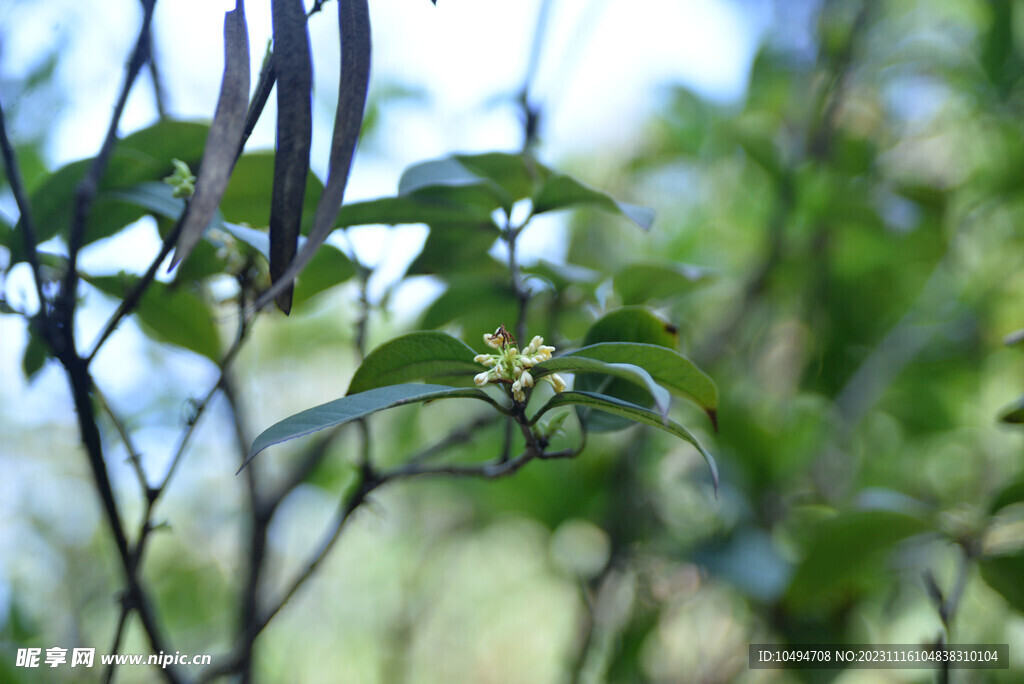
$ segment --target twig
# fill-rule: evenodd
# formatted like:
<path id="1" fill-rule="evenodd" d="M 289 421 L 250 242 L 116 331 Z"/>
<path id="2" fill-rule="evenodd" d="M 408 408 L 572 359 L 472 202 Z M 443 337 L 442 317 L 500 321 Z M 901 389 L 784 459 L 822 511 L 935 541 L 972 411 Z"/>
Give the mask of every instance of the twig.
<path id="1" fill-rule="evenodd" d="M 75 189 L 75 199 L 68 239 L 68 268 L 57 304 L 59 322 L 73 330 L 74 324 L 73 312 L 75 305 L 78 276 L 77 269 L 78 254 L 84 242 L 86 224 L 92 204 L 96 197 L 100 182 L 108 166 L 117 138 L 117 131 L 129 95 L 142 67 L 148 58 L 149 33 L 156 0 L 142 0 L 144 12 L 142 23 L 134 49 L 128 62 L 123 86 L 113 112 L 107 132 L 99 152 L 91 164 L 87 173 Z"/>
<path id="2" fill-rule="evenodd" d="M 228 372 L 241 349 L 244 342 L 251 328 L 250 320 L 244 317 L 239 320 L 239 329 L 235 340 L 221 361 L 218 378 L 201 400 L 194 404 L 194 412 L 180 438 L 174 455 L 166 473 L 157 488 L 157 498 L 161 495 L 169 483 L 182 459 L 191 438 L 202 416 L 214 397 L 222 387 Z"/>
<path id="3" fill-rule="evenodd" d="M 138 305 L 147 288 L 151 285 L 163 262 L 175 246 L 182 224 L 181 220 L 185 215 L 185 211 L 165 239 L 160 251 L 151 263 L 148 269 L 121 301 L 99 335 L 86 359 L 87 363 L 91 363 L 102 346 L 125 318 L 133 312 Z"/>
<path id="4" fill-rule="evenodd" d="M 21 224 L 26 257 L 32 270 L 37 294 L 39 301 L 39 311 L 46 319 L 46 301 L 43 289 L 43 280 L 37 254 L 38 241 L 33 218 L 30 201 L 26 192 L 16 154 L 7 131 L 6 116 L 0 103 L 0 147 L 4 161 L 7 178 L 20 213 L 19 223 Z"/>
<path id="5" fill-rule="evenodd" d="M 165 120 L 167 117 L 165 102 L 165 95 L 161 73 L 154 55 L 152 30 L 150 29 L 147 33 L 148 68 L 152 83 L 154 99 L 154 104 L 157 110 L 158 115 L 161 120 Z M 144 12 L 148 0 L 139 0 L 143 6 Z"/>
<path id="6" fill-rule="evenodd" d="M 540 108 L 532 104 L 531 92 L 535 84 L 536 76 L 539 66 L 542 49 L 544 45 L 553 2 L 549 0 L 543 0 L 538 13 L 526 72 L 523 85 L 518 98 L 518 102 L 520 107 L 524 132 L 523 141 L 523 150 L 528 150 L 536 144 L 540 124 L 541 114 Z"/>
<path id="7" fill-rule="evenodd" d="M 472 420 L 462 426 L 451 431 L 445 438 L 431 446 L 424 449 L 408 459 L 407 464 L 423 464 L 452 446 L 470 441 L 477 431 L 494 423 L 499 419 L 498 415 L 488 413 Z M 498 460 L 508 460 L 507 457 Z"/>
<path id="8" fill-rule="evenodd" d="M 125 424 L 115 412 L 106 396 L 94 384 L 92 393 L 97 399 L 101 406 L 112 422 L 128 454 L 128 459 L 134 470 L 145 498 L 149 489 L 148 481 L 141 462 L 140 453 L 134 445 L 132 437 Z"/>

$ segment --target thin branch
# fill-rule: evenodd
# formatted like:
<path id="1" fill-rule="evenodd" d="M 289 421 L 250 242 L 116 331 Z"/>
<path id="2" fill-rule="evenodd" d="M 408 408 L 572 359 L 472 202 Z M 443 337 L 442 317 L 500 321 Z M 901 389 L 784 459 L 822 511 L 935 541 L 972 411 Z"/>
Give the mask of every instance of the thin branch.
<path id="1" fill-rule="evenodd" d="M 58 300 L 58 313 L 61 323 L 72 329 L 74 325 L 73 309 L 75 305 L 78 276 L 77 269 L 78 254 L 84 242 L 86 225 L 92 204 L 96 197 L 100 182 L 108 166 L 117 138 L 117 131 L 129 95 L 142 67 L 148 59 L 150 27 L 156 0 L 142 0 L 144 10 L 142 23 L 134 49 L 127 65 L 123 87 L 114 109 L 107 132 L 99 152 L 91 164 L 87 173 L 75 189 L 75 202 L 69 229 L 68 250 L 68 268 Z"/>
<path id="2" fill-rule="evenodd" d="M 22 228 L 23 242 L 26 255 L 33 273 L 36 290 L 39 301 L 39 310 L 45 320 L 46 310 L 46 301 L 43 289 L 43 280 L 37 254 L 38 241 L 30 203 L 24 184 L 14 148 L 7 131 L 6 116 L 0 103 L 0 146 L 7 174 L 7 178 L 20 213 L 19 222 Z"/>
<path id="3" fill-rule="evenodd" d="M 235 340 L 221 361 L 219 375 L 217 380 L 202 399 L 194 404 L 194 412 L 179 440 L 177 448 L 166 473 L 157 488 L 156 497 L 160 496 L 166 488 L 182 459 L 191 438 L 201 418 L 212 400 L 222 387 L 228 372 L 241 349 L 246 338 L 252 326 L 250 319 L 242 317 L 239 322 L 239 329 Z"/>
<path id="4" fill-rule="evenodd" d="M 165 239 L 160 251 L 151 263 L 148 269 L 121 301 L 99 335 L 86 359 L 87 363 L 91 363 L 103 345 L 124 319 L 133 312 L 140 302 L 143 295 L 155 278 L 163 262 L 173 249 L 176 244 L 182 225 L 182 219 L 187 212 L 183 211 L 181 216 Z"/>
<path id="5" fill-rule="evenodd" d="M 488 413 L 472 420 L 460 427 L 454 429 L 442 440 L 422 450 L 408 459 L 407 464 L 422 464 L 432 459 L 452 446 L 470 441 L 475 435 L 477 431 L 491 425 L 499 419 L 498 415 Z M 507 456 L 499 460 L 507 460 Z"/>
<path id="6" fill-rule="evenodd" d="M 338 540 L 352 514 L 365 500 L 367 496 L 380 482 L 372 477 L 368 478 L 364 472 L 364 477 L 356 487 L 351 497 L 342 501 L 334 524 L 303 571 L 293 580 L 289 587 L 260 618 L 251 621 L 244 637 L 232 653 L 218 660 L 216 665 L 203 672 L 198 681 L 207 682 L 215 678 L 238 672 L 256 639 L 273 619 L 315 572 Z"/>
<path id="7" fill-rule="evenodd" d="M 167 116 L 165 101 L 166 99 L 161 73 L 156 60 L 153 48 L 153 37 L 151 27 L 147 34 L 148 69 L 153 87 L 154 104 L 157 110 L 158 115 L 161 120 L 165 120 Z M 144 11 L 148 0 L 140 0 Z"/>
<path id="8" fill-rule="evenodd" d="M 518 98 L 524 132 L 523 139 L 523 150 L 528 150 L 536 144 L 540 125 L 541 111 L 539 107 L 533 104 L 531 96 L 540 62 L 540 57 L 545 41 L 553 2 L 549 0 L 542 0 L 538 14 L 526 72 L 523 85 Z"/>
<path id="9" fill-rule="evenodd" d="M 528 305 L 532 293 L 524 284 L 517 255 L 517 239 L 519 235 L 527 226 L 532 218 L 532 214 L 519 226 L 505 225 L 504 236 L 508 253 L 508 264 L 510 275 L 510 284 L 518 304 L 517 319 L 515 326 L 516 341 L 521 345 L 526 342 L 526 317 Z"/>
<path id="10" fill-rule="evenodd" d="M 356 323 L 355 347 L 360 361 L 365 360 L 365 347 L 370 309 L 368 293 L 368 281 L 372 271 L 360 262 L 353 251 L 351 258 L 357 270 L 360 285 L 359 292 L 359 311 Z"/>
<path id="11" fill-rule="evenodd" d="M 140 453 L 135 446 L 130 433 L 127 427 L 114 410 L 106 396 L 99 390 L 98 386 L 93 385 L 93 394 L 113 424 L 128 454 L 128 459 L 134 470 L 145 498 L 149 490 L 149 486 L 146 474 L 142 466 Z"/>

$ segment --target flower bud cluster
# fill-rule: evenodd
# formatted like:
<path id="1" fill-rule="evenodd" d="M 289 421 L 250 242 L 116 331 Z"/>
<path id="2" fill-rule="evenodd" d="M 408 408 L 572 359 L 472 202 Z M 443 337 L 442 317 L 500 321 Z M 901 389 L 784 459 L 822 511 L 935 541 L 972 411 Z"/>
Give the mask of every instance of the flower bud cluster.
<path id="1" fill-rule="evenodd" d="M 491 382 L 511 383 L 513 398 L 518 402 L 526 402 L 525 388 L 534 387 L 534 379 L 529 370 L 535 365 L 552 358 L 554 347 L 543 345 L 543 337 L 535 336 L 527 347 L 520 352 L 511 336 L 501 327 L 493 334 L 484 334 L 484 342 L 499 353 L 477 355 L 474 361 L 490 368 L 474 377 L 477 386 L 484 386 Z M 564 380 L 556 373 L 541 378 L 550 383 L 557 393 L 566 388 Z"/>
<path id="2" fill-rule="evenodd" d="M 173 188 L 172 196 L 176 198 L 186 198 L 190 197 L 194 194 L 196 178 L 192 173 L 188 165 L 183 161 L 176 159 L 172 159 L 172 163 L 174 167 L 174 173 L 162 180 Z"/>

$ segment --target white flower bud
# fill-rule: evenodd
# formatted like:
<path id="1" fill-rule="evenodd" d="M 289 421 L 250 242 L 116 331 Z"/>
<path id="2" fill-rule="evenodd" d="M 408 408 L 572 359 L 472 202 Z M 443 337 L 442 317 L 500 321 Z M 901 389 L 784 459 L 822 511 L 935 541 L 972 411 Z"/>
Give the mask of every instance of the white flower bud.
<path id="1" fill-rule="evenodd" d="M 566 384 L 564 380 L 560 375 L 556 374 L 551 375 L 547 376 L 546 375 L 544 379 L 548 380 L 553 387 L 555 392 L 557 393 L 562 391 L 566 388 Z"/>
<path id="2" fill-rule="evenodd" d="M 520 377 L 520 381 L 524 387 L 534 387 L 534 382 L 532 376 L 528 371 L 523 371 Z"/>
<path id="3" fill-rule="evenodd" d="M 530 343 L 529 347 L 530 353 L 536 353 L 539 348 L 543 345 L 543 338 L 539 336 L 534 336 Z"/>
<path id="4" fill-rule="evenodd" d="M 478 374 L 474 377 L 474 381 L 476 385 L 481 386 L 485 386 L 489 380 L 490 372 L 483 372 Z"/>

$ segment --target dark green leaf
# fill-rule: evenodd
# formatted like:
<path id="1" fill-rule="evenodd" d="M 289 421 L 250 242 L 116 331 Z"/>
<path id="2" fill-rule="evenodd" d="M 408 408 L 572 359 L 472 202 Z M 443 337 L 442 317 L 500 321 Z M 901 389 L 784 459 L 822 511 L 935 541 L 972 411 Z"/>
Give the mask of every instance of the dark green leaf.
<path id="1" fill-rule="evenodd" d="M 502 208 L 509 211 L 514 199 L 491 179 L 481 176 L 464 166 L 457 158 L 450 157 L 413 165 L 404 172 L 399 183 L 399 195 L 415 197 L 421 200 L 426 200 L 470 207 L 490 213 L 493 209 Z"/>
<path id="2" fill-rule="evenodd" d="M 456 155 L 456 159 L 466 168 L 478 176 L 489 179 L 501 187 L 512 200 L 517 200 L 532 197 L 545 179 L 552 174 L 551 170 L 541 164 L 528 154 L 487 153 L 475 155 Z"/>
<path id="3" fill-rule="evenodd" d="M 221 226 L 225 231 L 234 237 L 260 253 L 265 259 L 269 261 L 269 255 L 270 247 L 269 236 L 267 232 L 242 225 L 224 222 Z"/>
<path id="4" fill-rule="evenodd" d="M 606 342 L 630 342 L 662 346 L 673 350 L 677 343 L 675 328 L 642 307 L 624 307 L 610 312 L 594 323 L 584 337 L 584 347 Z M 650 397 L 630 383 L 616 379 L 609 383 L 604 379 L 584 375 L 575 382 L 575 389 L 587 391 L 596 391 L 606 395 L 617 397 L 631 403 L 650 407 Z M 587 428 L 596 431 L 609 431 L 628 427 L 628 421 L 596 410 L 589 413 Z M 623 359 L 610 359 L 618 362 Z"/>
<path id="5" fill-rule="evenodd" d="M 398 196 L 347 204 L 342 207 L 336 223 L 337 227 L 378 224 L 389 225 L 409 224 L 446 225 L 473 225 L 491 222 L 490 212 L 475 207 L 428 201 L 415 197 Z"/>
<path id="6" fill-rule="evenodd" d="M 125 188 L 114 190 L 104 193 L 105 197 L 131 204 L 144 209 L 153 214 L 177 221 L 185 207 L 184 199 L 173 197 L 173 188 L 166 183 L 150 181 Z"/>
<path id="7" fill-rule="evenodd" d="M 552 372 L 552 363 L 559 362 L 572 363 L 575 357 L 584 357 L 608 363 L 629 363 L 640 367 L 650 374 L 654 381 L 672 393 L 690 398 L 713 417 L 718 405 L 718 391 L 713 381 L 690 360 L 674 351 L 657 345 L 636 343 L 599 343 L 579 349 L 536 366 L 543 373 Z"/>
<path id="8" fill-rule="evenodd" d="M 492 262 L 488 252 L 500 234 L 496 226 L 489 221 L 475 225 L 448 225 L 432 226 L 422 249 L 407 271 L 408 275 L 441 274 L 487 270 Z"/>
<path id="9" fill-rule="evenodd" d="M 220 340 L 212 315 L 202 298 L 185 288 L 171 288 L 161 282 L 152 282 L 146 289 L 135 312 L 143 331 L 155 340 L 168 343 L 193 351 L 206 357 L 215 363 L 219 363 L 220 351 Z M 105 293 L 122 300 L 129 291 L 133 290 L 138 281 L 138 277 L 125 274 L 113 276 L 90 276 L 82 273 L 82 279 Z"/>
<path id="10" fill-rule="evenodd" d="M 612 414 L 630 421 L 658 428 L 670 433 L 692 444 L 704 458 L 711 472 L 716 492 L 718 487 L 718 471 L 716 462 L 712 456 L 686 428 L 671 420 L 665 420 L 657 413 L 641 406 L 610 396 L 587 392 L 573 391 L 564 391 L 553 396 L 532 418 L 532 423 L 551 410 L 563 406 L 574 405 L 588 409 L 598 409 L 605 413 Z"/>
<path id="11" fill-rule="evenodd" d="M 593 324 L 585 336 L 584 345 L 591 345 L 602 342 L 631 342 L 653 344 L 674 349 L 677 345 L 677 330 L 675 326 L 663 320 L 644 307 L 636 306 L 628 306 L 611 311 Z"/>
<path id="12" fill-rule="evenodd" d="M 593 373 L 625 379 L 645 389 L 649 394 L 662 417 L 667 418 L 671 398 L 669 392 L 658 384 L 648 371 L 640 365 L 634 365 L 640 361 L 634 358 L 634 363 L 616 362 L 607 362 L 581 355 L 564 355 L 536 365 L 530 372 L 536 380 L 553 373 L 569 373 L 580 374 Z"/>
<path id="13" fill-rule="evenodd" d="M 649 229 L 654 219 L 654 211 L 650 208 L 619 202 L 606 193 L 590 187 L 570 176 L 556 173 L 544 181 L 539 192 L 533 197 L 533 210 L 536 214 L 581 206 L 591 206 L 626 217 L 645 230 Z"/>
<path id="14" fill-rule="evenodd" d="M 473 361 L 477 353 L 461 341 L 445 333 L 428 331 L 410 333 L 396 338 L 379 346 L 367 356 L 355 373 L 347 393 L 351 395 L 379 387 L 398 384 L 416 380 L 435 380 L 444 376 L 462 376 L 463 380 L 484 370 L 483 366 Z"/>
<path id="15" fill-rule="evenodd" d="M 572 286 L 577 286 L 587 292 L 593 292 L 604 276 L 600 272 L 574 264 L 559 264 L 541 259 L 536 265 L 524 268 L 524 272 L 531 275 L 535 275 L 551 283 L 556 290 L 562 291 Z"/>
<path id="16" fill-rule="evenodd" d="M 641 304 L 647 301 L 665 299 L 687 293 L 712 279 L 712 272 L 708 269 L 690 265 L 671 262 L 662 264 L 652 263 L 633 263 L 621 270 L 614 276 L 614 287 L 621 297 L 624 305 Z"/>
<path id="17" fill-rule="evenodd" d="M 806 556 L 798 566 L 790 584 L 789 597 L 794 603 L 805 605 L 821 600 L 831 591 L 841 589 L 880 560 L 879 556 L 904 539 L 929 531 L 931 527 L 920 519 L 899 513 L 882 510 L 850 512 L 822 521 L 809 545 Z"/>
<path id="18" fill-rule="evenodd" d="M 269 219 L 274 170 L 274 155 L 270 152 L 256 152 L 247 154 L 239 158 L 220 204 L 220 210 L 226 220 L 236 223 L 242 223 L 257 227 L 266 227 Z M 317 201 L 323 190 L 323 186 L 319 179 L 311 171 L 307 174 L 303 207 L 302 233 L 306 234 L 311 228 Z"/>
<path id="19" fill-rule="evenodd" d="M 1024 424 L 1024 394 L 1021 397 L 1001 411 L 999 419 L 1002 422 L 1010 424 Z"/>
<path id="20" fill-rule="evenodd" d="M 194 195 L 189 205 L 188 214 L 183 222 L 171 266 L 188 257 L 212 220 L 225 190 L 239 151 L 247 112 L 250 83 L 249 48 L 247 29 L 243 2 L 238 2 L 235 10 L 226 13 L 224 23 L 224 44 L 225 64 L 220 93 L 197 176 Z"/>
<path id="21" fill-rule="evenodd" d="M 1003 341 L 1005 346 L 1012 346 L 1024 343 L 1024 328 L 1013 332 L 1005 336 Z"/>
<path id="22" fill-rule="evenodd" d="M 1010 483 L 1000 490 L 993 499 L 989 507 L 989 513 L 994 514 L 1006 507 L 1014 504 L 1024 502 L 1024 477 Z"/>
<path id="23" fill-rule="evenodd" d="M 175 121 L 164 121 L 136 132 L 119 141 L 114 149 L 106 172 L 99 186 L 99 194 L 90 212 L 83 245 L 112 235 L 147 213 L 139 207 L 105 195 L 105 191 L 128 188 L 147 181 L 159 181 L 172 172 L 172 158 L 178 158 L 190 164 L 198 164 L 201 157 L 208 127 L 198 124 Z M 91 158 L 68 164 L 47 177 L 30 195 L 39 243 L 44 242 L 68 229 L 77 186 L 92 163 Z M 20 243 L 12 252 L 12 261 L 17 262 L 25 259 Z"/>
<path id="24" fill-rule="evenodd" d="M 329 244 L 322 244 L 310 262 L 302 271 L 296 283 L 293 305 L 297 306 L 302 305 L 316 295 L 348 280 L 355 275 L 356 270 L 350 259 L 339 249 Z"/>
<path id="25" fill-rule="evenodd" d="M 407 404 L 449 398 L 473 398 L 494 404 L 494 400 L 481 390 L 474 388 L 455 388 L 446 386 L 425 384 L 400 384 L 377 388 L 344 397 L 306 410 L 282 420 L 262 432 L 252 444 L 245 461 L 239 469 L 244 468 L 255 456 L 268 447 L 288 440 L 307 435 L 322 429 L 351 422 L 379 411 Z"/>
<path id="26" fill-rule="evenodd" d="M 475 275 L 460 275 L 449 278 L 448 289 L 428 307 L 421 321 L 422 328 L 435 329 L 451 322 L 461 322 L 468 339 L 479 339 L 484 332 L 493 332 L 500 323 L 516 320 L 519 305 L 505 276 Z"/>
<path id="27" fill-rule="evenodd" d="M 28 337 L 22 360 L 22 369 L 27 380 L 30 382 L 43 367 L 49 355 L 49 349 L 42 337 L 36 330 L 37 321 L 33 318 L 28 327 Z"/>
<path id="28" fill-rule="evenodd" d="M 270 273 L 272 285 L 284 283 L 274 297 L 279 309 L 288 314 L 292 304 L 292 277 L 282 277 L 296 254 L 302 217 L 306 178 L 308 174 L 311 140 L 311 110 L 312 64 L 304 7 L 301 0 L 271 0 L 274 45 L 274 63 L 277 76 L 277 127 L 273 186 L 270 217 Z"/>
<path id="29" fill-rule="evenodd" d="M 1017 611 L 1024 612 L 1024 556 L 1024 549 L 1013 554 L 982 558 L 979 562 L 981 575 L 987 584 L 1003 596 L 1008 603 Z"/>

